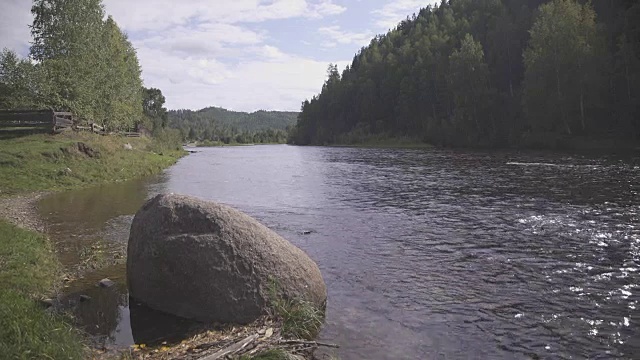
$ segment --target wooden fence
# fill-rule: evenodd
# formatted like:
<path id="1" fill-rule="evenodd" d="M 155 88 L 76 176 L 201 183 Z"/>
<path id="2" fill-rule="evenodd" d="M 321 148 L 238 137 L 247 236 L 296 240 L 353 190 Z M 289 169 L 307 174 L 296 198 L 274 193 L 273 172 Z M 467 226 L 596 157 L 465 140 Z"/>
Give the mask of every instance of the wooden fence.
<path id="1" fill-rule="evenodd" d="M 104 127 L 94 123 L 84 126 L 79 125 L 80 121 L 71 112 L 58 112 L 50 110 L 0 110 L 0 134 L 44 133 L 58 133 L 67 130 L 80 130 L 89 131 L 103 135 L 121 135 L 129 137 L 139 137 L 142 135 L 138 132 L 107 132 Z"/>
<path id="2" fill-rule="evenodd" d="M 74 127 L 74 118 L 72 113 L 66 112 L 57 112 L 50 110 L 0 110 L 0 131 L 7 133 L 27 133 L 58 132 L 65 129 Z"/>

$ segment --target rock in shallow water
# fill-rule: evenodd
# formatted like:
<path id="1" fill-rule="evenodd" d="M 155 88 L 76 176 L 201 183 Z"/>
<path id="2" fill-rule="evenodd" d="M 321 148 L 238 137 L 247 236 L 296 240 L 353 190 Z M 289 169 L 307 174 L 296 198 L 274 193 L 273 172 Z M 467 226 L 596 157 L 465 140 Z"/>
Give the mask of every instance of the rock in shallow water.
<path id="1" fill-rule="evenodd" d="M 132 224 L 128 247 L 127 266 L 127 277 L 130 296 L 152 308 L 189 319 L 245 324 L 251 322 L 267 311 L 270 279 L 276 279 L 281 295 L 286 298 L 302 298 L 323 309 L 326 302 L 326 287 L 318 267 L 305 253 L 254 219 L 239 211 L 227 206 L 190 197 L 170 194 L 157 196 L 146 203 L 137 213 Z"/>

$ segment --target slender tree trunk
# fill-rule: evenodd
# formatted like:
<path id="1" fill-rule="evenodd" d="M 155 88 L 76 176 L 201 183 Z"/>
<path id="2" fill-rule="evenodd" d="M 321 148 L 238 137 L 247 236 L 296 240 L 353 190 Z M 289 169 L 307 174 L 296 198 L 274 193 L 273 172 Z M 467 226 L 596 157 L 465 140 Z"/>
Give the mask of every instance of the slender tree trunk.
<path id="1" fill-rule="evenodd" d="M 581 87 L 580 94 L 580 102 L 581 118 L 582 130 L 584 134 L 586 131 L 585 117 L 584 108 L 584 97 L 583 90 Z"/>
<path id="2" fill-rule="evenodd" d="M 438 94 L 438 90 L 437 81 L 438 81 L 435 67 L 434 65 L 432 74 L 433 76 L 433 86 L 434 92 L 435 104 L 437 104 L 438 104 L 440 100 Z M 434 118 L 434 119 L 437 118 L 436 109 L 435 105 L 433 106 Z"/>
<path id="3" fill-rule="evenodd" d="M 564 108 L 562 111 L 563 124 L 564 123 L 566 131 L 567 131 L 568 135 L 572 136 L 572 132 L 569 124 L 566 119 L 566 114 Z"/>
<path id="4" fill-rule="evenodd" d="M 609 80 L 610 92 L 612 95 L 611 102 L 612 100 L 611 105 L 616 106 L 617 106 L 618 102 L 617 96 L 618 97 L 617 91 L 614 80 L 615 80 L 614 75 L 615 74 L 609 74 Z"/>
<path id="5" fill-rule="evenodd" d="M 480 127 L 477 115 L 477 105 L 475 101 L 473 103 L 473 115 L 476 127 L 476 130 L 479 135 L 480 132 Z"/>
<path id="6" fill-rule="evenodd" d="M 557 88 L 557 92 L 559 103 L 558 105 L 561 107 L 561 111 L 562 121 L 564 124 L 568 134 L 572 136 L 572 132 L 566 117 L 566 110 L 562 101 L 562 96 L 561 87 L 560 83 L 559 70 L 558 66 L 556 66 L 556 72 Z"/>
<path id="7" fill-rule="evenodd" d="M 627 87 L 628 99 L 629 102 L 631 102 L 631 87 L 630 83 L 629 66 L 627 61 L 625 64 L 625 70 Z"/>
<path id="8" fill-rule="evenodd" d="M 559 70 L 557 66 L 556 69 L 557 91 L 558 98 L 559 100 L 562 98 L 561 91 L 560 79 L 559 74 Z"/>
<path id="9" fill-rule="evenodd" d="M 505 41 L 507 47 L 508 67 L 509 85 L 511 99 L 512 98 L 514 97 L 513 82 L 512 77 L 512 73 L 511 54 L 510 43 L 507 38 Z"/>

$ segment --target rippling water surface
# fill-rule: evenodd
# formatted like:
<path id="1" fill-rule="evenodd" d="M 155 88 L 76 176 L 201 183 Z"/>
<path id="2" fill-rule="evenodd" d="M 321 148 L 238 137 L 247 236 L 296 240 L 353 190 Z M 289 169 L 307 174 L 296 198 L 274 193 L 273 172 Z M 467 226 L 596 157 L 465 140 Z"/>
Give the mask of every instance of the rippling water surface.
<path id="1" fill-rule="evenodd" d="M 185 158 L 159 178 L 142 185 L 117 185 L 132 193 L 98 231 L 112 233 L 117 241 L 125 241 L 130 214 L 153 192 L 176 192 L 227 203 L 252 215 L 309 253 L 321 268 L 329 290 L 327 322 L 321 338 L 342 345 L 338 353 L 342 359 L 401 359 L 640 358 L 640 164 L 636 158 L 626 158 L 523 153 L 256 146 L 204 149 Z M 116 324 L 104 334 L 117 344 L 126 345 L 132 341 L 126 301 L 116 303 Z M 60 244 L 75 244 L 67 235 L 80 230 L 64 230 L 64 220 L 54 221 L 73 201 L 61 193 L 56 205 L 46 204 L 44 213 L 58 226 Z M 100 189 L 86 192 L 107 201 L 114 196 Z M 116 267 L 110 276 L 122 278 L 123 267 Z"/>

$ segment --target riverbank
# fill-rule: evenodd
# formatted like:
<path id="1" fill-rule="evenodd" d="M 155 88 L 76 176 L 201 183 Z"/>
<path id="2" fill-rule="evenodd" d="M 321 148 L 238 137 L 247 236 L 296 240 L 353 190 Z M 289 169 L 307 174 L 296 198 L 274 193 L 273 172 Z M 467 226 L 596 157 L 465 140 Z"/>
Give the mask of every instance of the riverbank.
<path id="1" fill-rule="evenodd" d="M 298 303 L 282 303 L 272 315 L 247 326 L 202 326 L 184 335 L 186 339 L 177 343 L 139 344 L 131 348 L 109 348 L 93 342 L 92 338 L 73 325 L 80 324 L 77 319 L 54 314 L 64 310 L 74 314 L 77 301 L 70 309 L 56 304 L 67 304 L 56 290 L 73 284 L 82 272 L 74 275 L 75 266 L 62 269 L 50 242 L 42 233 L 46 231 L 46 224 L 39 218 L 38 200 L 54 191 L 84 187 L 104 182 L 121 181 L 131 178 L 131 174 L 146 174 L 174 161 L 158 162 L 172 155 L 161 154 L 144 147 L 153 145 L 146 142 L 127 139 L 112 139 L 74 134 L 60 138 L 43 136 L 12 140 L 11 144 L 0 141 L 0 151 L 3 161 L 27 153 L 29 165 L 21 166 L 16 160 L 12 165 L 23 178 L 30 169 L 55 169 L 66 166 L 65 175 L 50 180 L 37 175 L 23 186 L 14 185 L 9 192 L 5 176 L 1 185 L 4 194 L 0 199 L 0 220 L 8 228 L 0 227 L 0 270 L 7 262 L 4 257 L 13 257 L 18 253 L 30 257 L 14 264 L 16 275 L 29 271 L 46 274 L 46 278 L 28 277 L 38 281 L 38 291 L 18 292 L 10 298 L 0 297 L 0 308 L 11 309 L 11 313 L 2 313 L 2 326 L 13 331 L 0 332 L 0 348 L 9 348 L 7 344 L 12 344 L 11 357 L 19 357 L 23 354 L 37 353 L 35 358 L 96 359 L 196 359 L 223 351 L 233 351 L 236 356 L 244 358 L 289 359 L 294 354 L 306 358 L 312 358 L 313 350 L 322 345 L 313 341 L 321 323 L 319 318 L 311 323 L 310 310 Z M 35 237 L 40 241 L 19 241 L 22 247 L 14 248 L 17 230 L 25 233 L 24 237 Z M 104 179 L 91 175 L 91 165 L 106 168 Z M 5 277 L 0 276 L 0 286 L 8 288 L 12 286 Z M 239 350 L 228 349 L 229 347 L 247 341 L 246 346 Z M 90 272 L 97 269 L 92 266 L 83 267 L 83 261 L 78 265 Z M 32 341 L 21 341 L 20 334 L 27 334 Z M 137 165 L 137 170 L 126 166 L 126 161 Z M 112 170 L 114 165 L 122 166 L 118 172 Z M 43 344 L 57 344 L 50 348 L 43 348 Z M 87 301 L 100 301 L 97 295 Z M 30 188 L 46 190 L 31 192 Z M 114 179 L 113 174 L 123 175 Z M 26 319 L 25 313 L 33 316 Z M 53 303 L 49 310 L 43 310 Z M 24 231 L 16 226 L 29 229 Z"/>
<path id="2" fill-rule="evenodd" d="M 246 146 L 269 145 L 274 145 L 285 144 L 283 143 L 279 143 L 275 142 L 271 143 L 235 143 L 237 142 L 230 143 L 226 143 L 219 141 L 210 141 L 206 140 L 206 141 L 188 144 L 188 146 L 195 147 L 225 147 Z"/>
<path id="3" fill-rule="evenodd" d="M 640 154 L 640 145 L 634 142 L 626 141 L 591 139 L 581 138 L 557 139 L 544 141 L 535 139 L 526 139 L 521 143 L 508 146 L 498 147 L 483 146 L 473 147 L 467 147 L 445 146 L 404 139 L 392 139 L 371 140 L 355 143 L 336 143 L 324 145 L 330 147 L 365 148 L 388 149 L 448 149 L 487 150 L 508 151 L 512 150 L 557 152 L 570 153 L 599 154 Z"/>
<path id="4" fill-rule="evenodd" d="M 156 173 L 173 164 L 185 153 L 178 144 L 159 143 L 148 138 L 127 138 L 115 136 L 102 136 L 86 133 L 69 133 L 58 135 L 36 135 L 0 140 L 0 286 L 3 290 L 0 296 L 0 347 L 7 358 L 26 358 L 79 359 L 86 358 L 89 350 L 84 336 L 71 325 L 71 319 L 57 313 L 51 306 L 61 282 L 63 272 L 51 243 L 44 234 L 45 228 L 37 213 L 36 202 L 50 192 L 85 187 L 102 183 L 122 181 Z"/>
<path id="5" fill-rule="evenodd" d="M 437 147 L 431 143 L 427 143 L 417 138 L 392 136 L 385 134 L 379 134 L 361 135 L 349 134 L 338 138 L 340 139 L 333 143 L 317 144 L 314 145 L 320 146 L 322 145 L 332 147 L 366 148 L 395 149 L 431 149 Z"/>
<path id="6" fill-rule="evenodd" d="M 0 218 L 0 289 L 0 347 L 4 356 L 9 359 L 45 359 L 82 359 L 86 349 L 83 338 L 79 332 L 71 325 L 69 320 L 52 311 L 45 311 L 39 301 L 51 294 L 60 277 L 61 269 L 51 245 L 45 236 L 33 231 L 20 228 Z"/>
<path id="7" fill-rule="evenodd" d="M 0 218 L 14 225 L 24 229 L 42 233 L 45 231 L 45 226 L 42 220 L 38 215 L 36 205 L 37 202 L 44 197 L 50 194 L 51 192 L 41 191 L 19 195 L 15 195 L 10 197 L 0 198 Z"/>
<path id="8" fill-rule="evenodd" d="M 373 141 L 361 143 L 353 144 L 331 144 L 330 147 L 337 147 L 360 148 L 367 148 L 390 149 L 432 149 L 435 147 L 433 145 L 426 143 L 419 142 L 403 141 L 387 140 L 389 141 Z"/>
<path id="9" fill-rule="evenodd" d="M 528 150 L 558 151 L 565 152 L 575 152 L 601 154 L 605 154 L 620 153 L 624 154 L 635 153 L 640 153 L 640 143 L 628 140 L 620 139 L 602 139 L 585 137 L 581 136 L 567 137 L 556 136 L 550 135 L 546 136 L 538 134 L 523 137 L 520 143 L 512 147 L 517 149 Z"/>
<path id="10" fill-rule="evenodd" d="M 11 139 L 0 140 L 0 197 L 36 191 L 54 191 L 71 189 L 104 183 L 128 180 L 157 173 L 173 164 L 185 153 L 178 144 L 163 144 L 146 137 L 138 138 L 128 138 L 117 136 L 103 136 L 87 133 L 69 133 L 57 135 L 34 135 Z"/>

